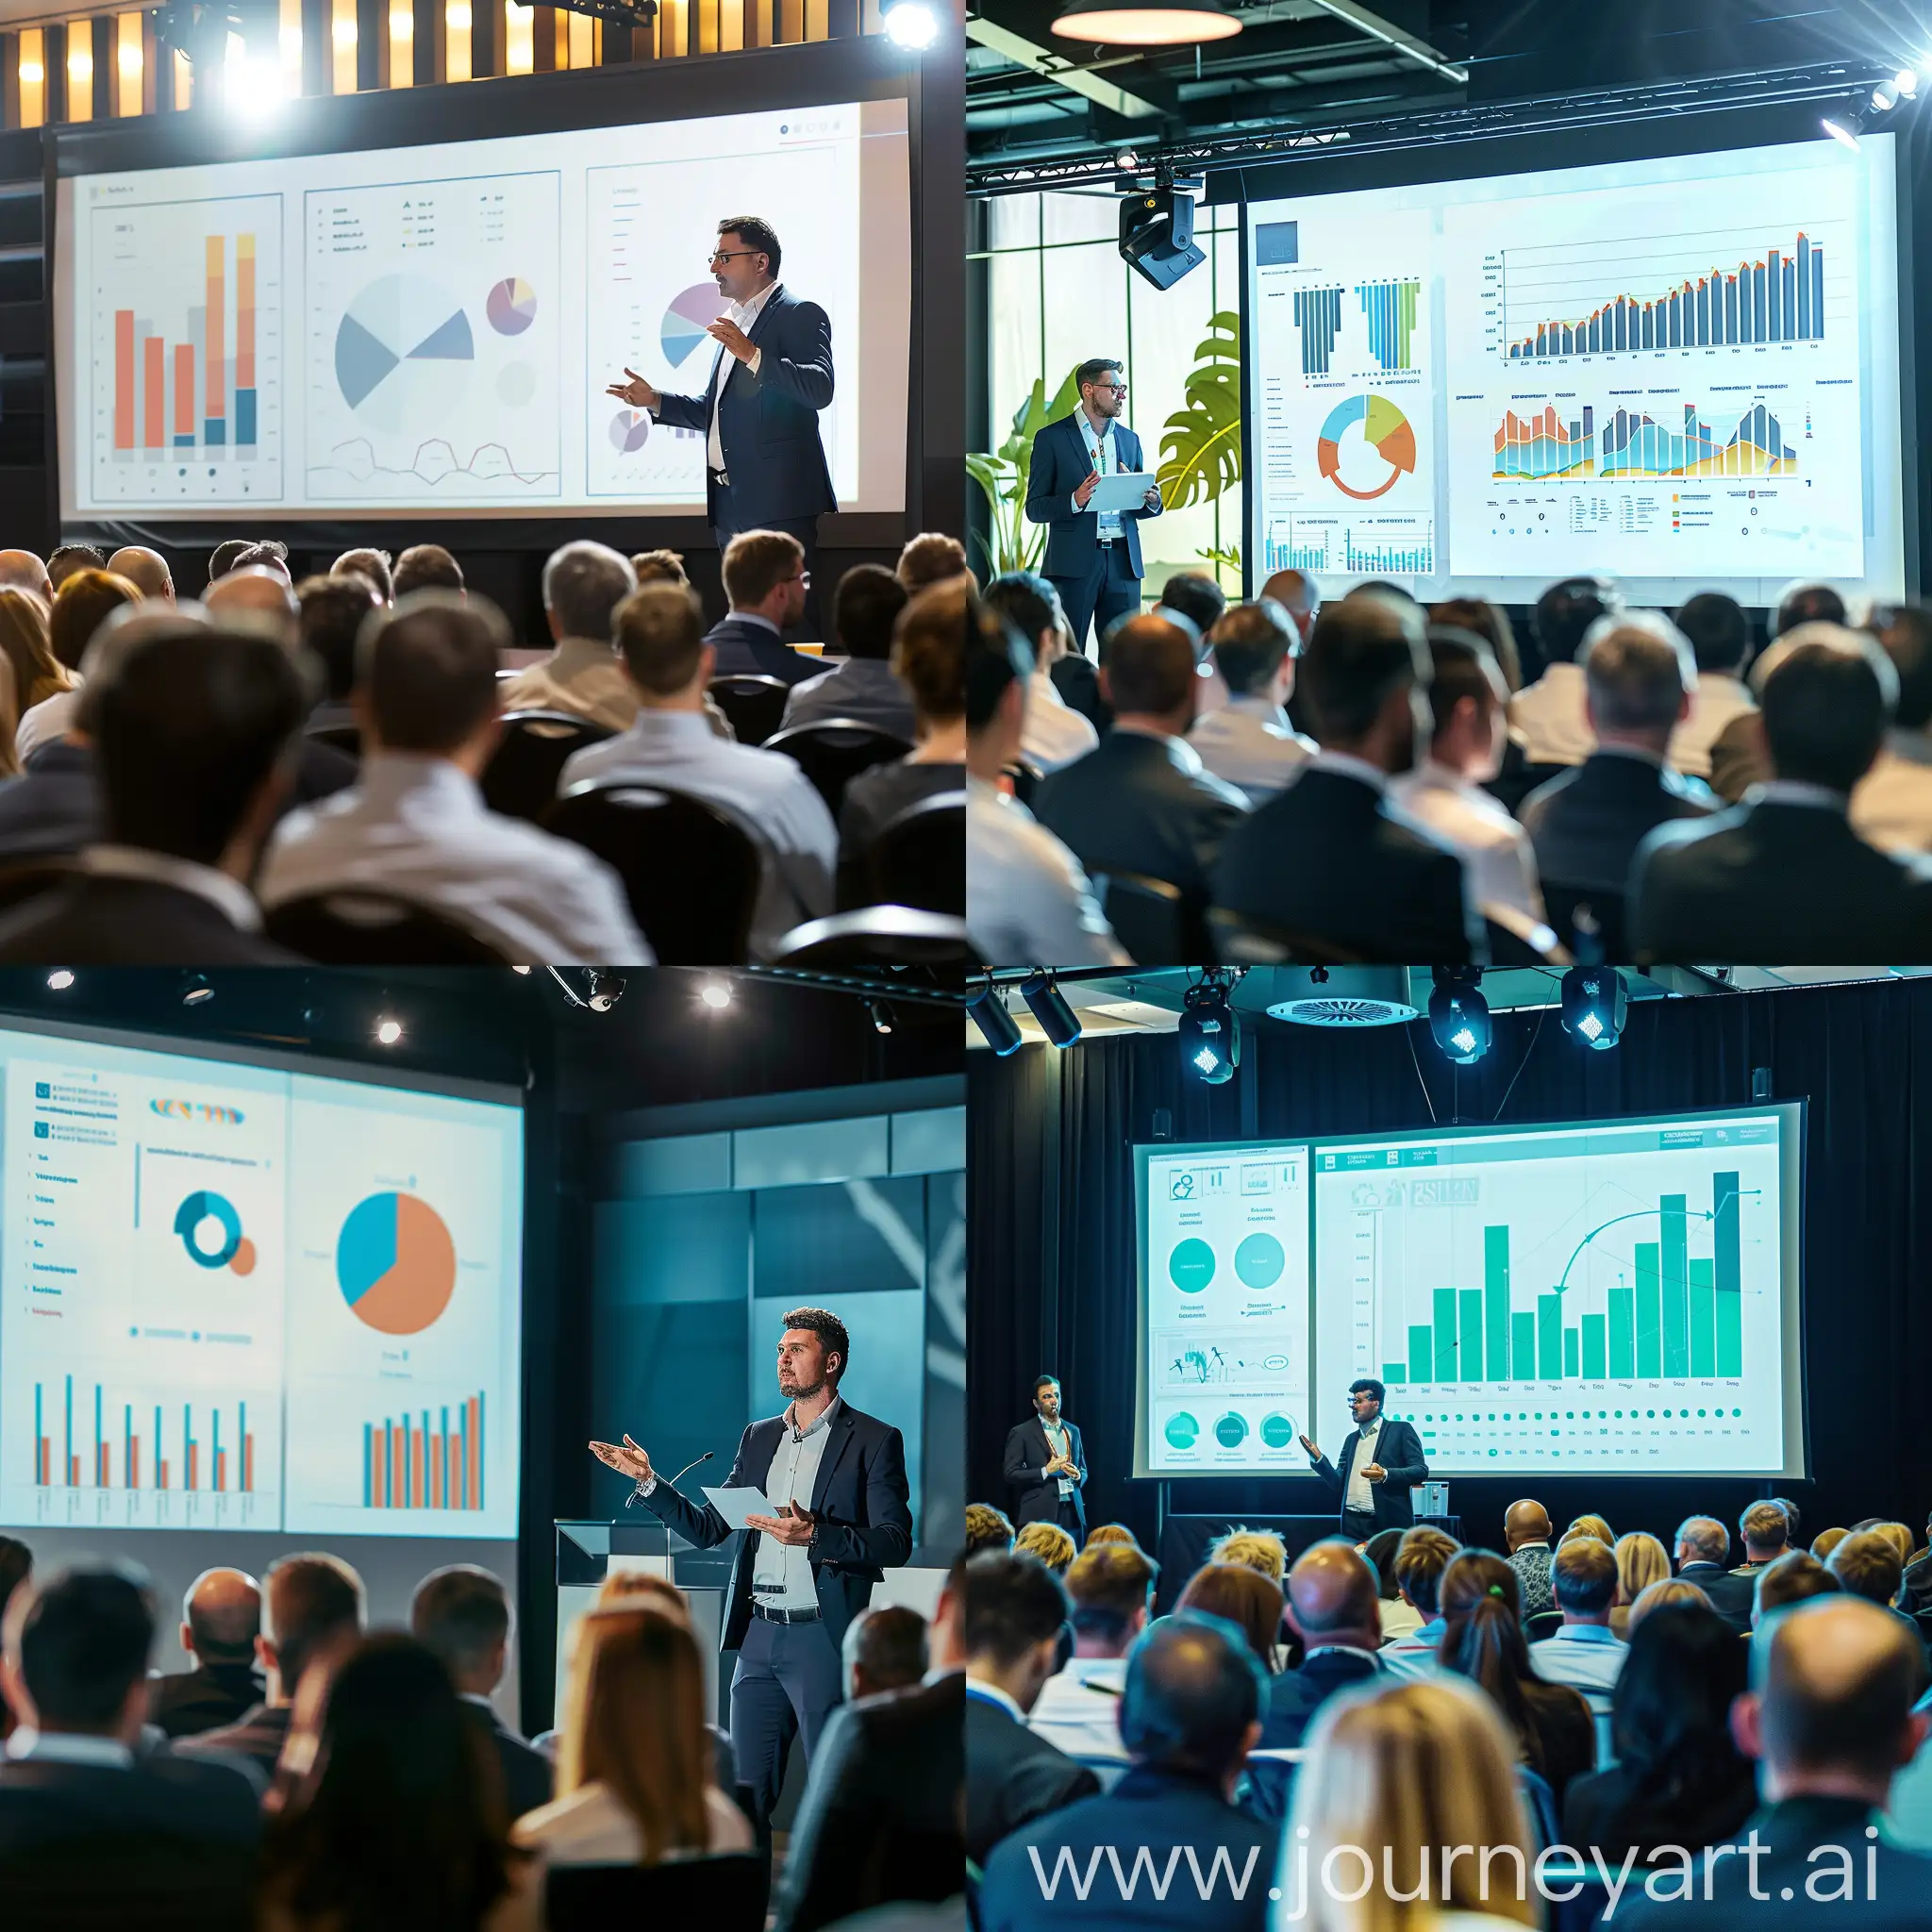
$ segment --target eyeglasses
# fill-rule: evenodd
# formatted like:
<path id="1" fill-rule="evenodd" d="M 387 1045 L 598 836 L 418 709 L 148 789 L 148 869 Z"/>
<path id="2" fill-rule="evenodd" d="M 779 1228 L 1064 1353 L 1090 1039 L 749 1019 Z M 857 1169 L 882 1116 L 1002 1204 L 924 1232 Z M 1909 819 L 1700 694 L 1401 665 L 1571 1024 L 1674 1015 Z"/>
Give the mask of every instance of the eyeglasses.
<path id="1" fill-rule="evenodd" d="M 713 251 L 708 259 L 709 264 L 714 264 L 739 257 L 748 257 L 763 253 L 763 250 L 750 249 L 729 250 L 719 249 Z"/>
<path id="2" fill-rule="evenodd" d="M 1118 394 L 1126 394 L 1128 386 L 1124 382 L 1100 382 L 1091 385 L 1097 389 L 1106 390 Z"/>

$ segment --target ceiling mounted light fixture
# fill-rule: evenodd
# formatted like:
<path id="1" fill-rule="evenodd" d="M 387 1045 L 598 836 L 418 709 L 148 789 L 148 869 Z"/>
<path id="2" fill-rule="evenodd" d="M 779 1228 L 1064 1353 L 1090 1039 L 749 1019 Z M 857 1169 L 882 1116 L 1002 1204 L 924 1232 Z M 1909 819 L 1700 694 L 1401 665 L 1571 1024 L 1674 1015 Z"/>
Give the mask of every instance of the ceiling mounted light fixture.
<path id="1" fill-rule="evenodd" d="M 1055 34 L 1105 45 L 1157 47 L 1192 44 L 1232 37 L 1242 30 L 1242 24 L 1216 0 L 1074 0 L 1052 25 Z"/>

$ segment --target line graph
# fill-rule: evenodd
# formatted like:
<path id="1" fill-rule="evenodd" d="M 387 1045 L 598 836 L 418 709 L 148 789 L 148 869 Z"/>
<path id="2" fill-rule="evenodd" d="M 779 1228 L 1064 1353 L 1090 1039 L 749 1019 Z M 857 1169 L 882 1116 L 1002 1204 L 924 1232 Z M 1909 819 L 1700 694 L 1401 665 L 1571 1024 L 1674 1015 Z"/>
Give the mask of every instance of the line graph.
<path id="1" fill-rule="evenodd" d="M 319 470 L 338 470 L 358 481 L 409 475 L 432 488 L 457 475 L 492 483 L 511 482 L 530 488 L 556 484 L 560 473 L 556 470 L 521 471 L 507 447 L 497 441 L 479 444 L 466 459 L 458 459 L 455 446 L 443 438 L 429 439 L 418 445 L 407 465 L 384 464 L 377 460 L 375 446 L 369 439 L 359 438 L 337 444 L 329 453 L 330 460 Z M 440 451 L 444 460 L 427 460 Z"/>

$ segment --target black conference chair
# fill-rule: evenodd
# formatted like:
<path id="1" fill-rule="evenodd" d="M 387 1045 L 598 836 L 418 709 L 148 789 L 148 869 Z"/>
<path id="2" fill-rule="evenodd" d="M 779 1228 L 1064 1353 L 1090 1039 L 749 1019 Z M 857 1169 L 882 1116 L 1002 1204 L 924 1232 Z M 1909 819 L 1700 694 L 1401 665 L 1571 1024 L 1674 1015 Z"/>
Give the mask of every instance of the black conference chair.
<path id="1" fill-rule="evenodd" d="M 741 1854 L 669 1861 L 653 1866 L 551 1864 L 544 1875 L 544 1920 L 551 1932 L 609 1932 L 612 1927 L 705 1927 L 707 1932 L 761 1932 L 766 1917 L 769 1888 L 766 1862 L 760 1856 Z"/>
<path id="2" fill-rule="evenodd" d="M 360 728 L 353 724 L 331 724 L 307 726 L 304 735 L 311 741 L 322 743 L 340 751 L 351 758 L 359 759 L 361 753 Z"/>
<path id="3" fill-rule="evenodd" d="M 897 906 L 877 906 L 806 923 L 780 938 L 770 963 L 780 966 L 822 970 L 871 970 L 902 966 L 932 967 L 960 972 L 979 969 L 982 965 L 969 940 L 964 919 Z"/>
<path id="4" fill-rule="evenodd" d="M 760 747 L 780 727 L 791 687 L 783 680 L 764 675 L 742 675 L 716 678 L 707 687 L 709 694 L 730 722 L 739 743 Z"/>
<path id="5" fill-rule="evenodd" d="M 511 963 L 508 956 L 470 928 L 424 905 L 397 895 L 355 888 L 321 892 L 288 900 L 264 912 L 267 936 L 291 951 L 322 963 L 335 965 L 502 965 Z"/>
<path id="6" fill-rule="evenodd" d="M 762 877 L 762 857 L 757 842 L 741 825 L 710 802 L 684 792 L 625 781 L 592 781 L 575 786 L 541 815 L 541 828 L 585 847 L 610 865 L 622 877 L 634 916 L 661 965 L 724 965 L 744 961 Z"/>
<path id="7" fill-rule="evenodd" d="M 534 822 L 556 798 L 561 769 L 574 753 L 614 735 L 606 727 L 569 712 L 535 709 L 508 712 L 503 719 L 503 737 L 483 774 L 480 787 L 489 808 L 506 815 Z"/>
<path id="8" fill-rule="evenodd" d="M 894 814 L 877 833 L 866 856 L 872 901 L 875 904 L 895 904 L 961 917 L 965 908 L 965 808 L 963 793 L 941 793 L 916 802 Z"/>
<path id="9" fill-rule="evenodd" d="M 1532 1613 L 1524 1622 L 1524 1640 L 1530 1642 L 1544 1641 L 1558 1634 L 1563 1626 L 1563 1613 L 1559 1608 Z"/>
<path id="10" fill-rule="evenodd" d="M 1217 907 L 1209 909 L 1208 926 L 1215 952 L 1221 964 L 1280 964 L 1340 965 L 1362 963 L 1359 957 L 1327 940 L 1252 919 L 1228 908 Z"/>
<path id="11" fill-rule="evenodd" d="M 76 869 L 72 859 L 48 858 L 22 861 L 0 868 L 0 911 L 9 910 L 60 886 Z"/>
<path id="12" fill-rule="evenodd" d="M 1100 884 L 1101 904 L 1121 945 L 1137 964 L 1155 966 L 1208 964 L 1211 955 L 1202 941 L 1198 915 L 1191 912 L 1179 888 L 1168 881 L 1134 874 L 1118 872 L 1108 874 Z"/>
<path id="13" fill-rule="evenodd" d="M 831 719 L 781 730 L 765 741 L 764 749 L 791 756 L 820 792 L 836 822 L 846 786 L 853 777 L 874 766 L 905 758 L 913 747 L 906 741 L 851 719 Z"/>

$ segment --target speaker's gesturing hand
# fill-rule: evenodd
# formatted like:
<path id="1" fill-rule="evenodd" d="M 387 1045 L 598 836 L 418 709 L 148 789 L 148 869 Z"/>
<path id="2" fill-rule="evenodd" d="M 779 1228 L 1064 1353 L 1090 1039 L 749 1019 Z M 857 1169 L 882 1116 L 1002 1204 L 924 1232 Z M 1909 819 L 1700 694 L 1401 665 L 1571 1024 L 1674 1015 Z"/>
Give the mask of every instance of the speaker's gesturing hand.
<path id="1" fill-rule="evenodd" d="M 785 1507 L 785 1513 L 774 1516 L 749 1514 L 745 1519 L 747 1525 L 787 1545 L 809 1544 L 817 1522 L 811 1512 L 794 1501 Z"/>
<path id="2" fill-rule="evenodd" d="M 1318 1445 L 1306 1435 L 1302 1434 L 1298 1438 L 1301 1446 L 1312 1461 L 1321 1461 L 1323 1454 Z"/>
<path id="3" fill-rule="evenodd" d="M 660 395 L 646 380 L 626 367 L 624 374 L 630 379 L 625 383 L 614 383 L 608 386 L 607 393 L 629 404 L 632 408 L 656 410 L 660 401 Z"/>
<path id="4" fill-rule="evenodd" d="M 1091 471 L 1086 478 L 1077 486 L 1074 495 L 1074 500 L 1077 508 L 1084 509 L 1097 488 L 1099 477 L 1098 471 Z"/>
<path id="5" fill-rule="evenodd" d="M 626 1434 L 620 1444 L 592 1441 L 588 1446 L 598 1459 L 625 1476 L 640 1483 L 650 1481 L 654 1474 L 648 1454 Z"/>

